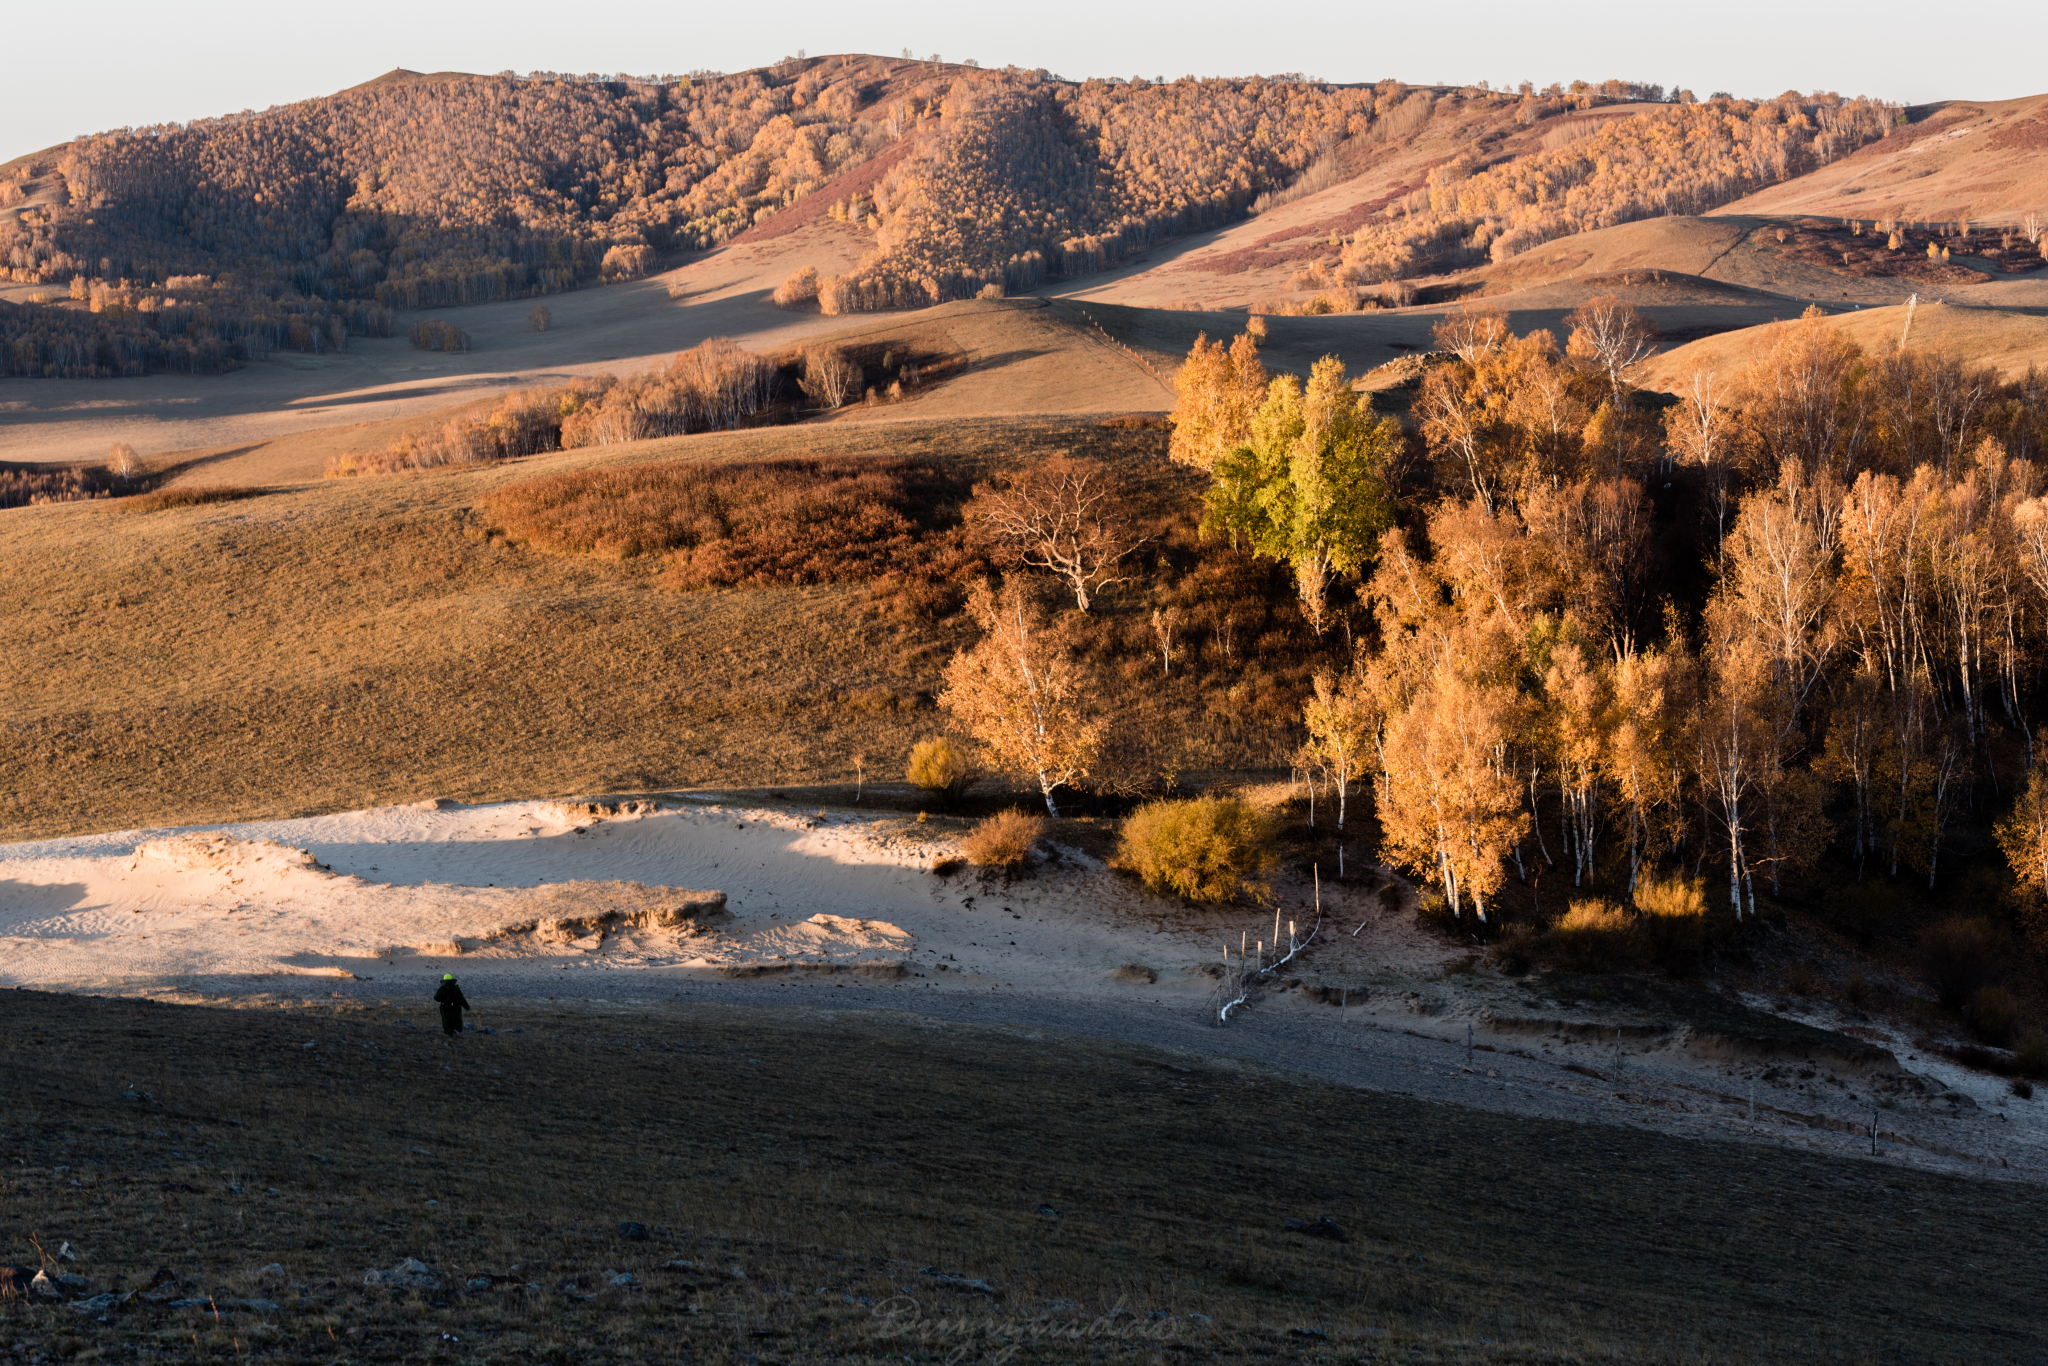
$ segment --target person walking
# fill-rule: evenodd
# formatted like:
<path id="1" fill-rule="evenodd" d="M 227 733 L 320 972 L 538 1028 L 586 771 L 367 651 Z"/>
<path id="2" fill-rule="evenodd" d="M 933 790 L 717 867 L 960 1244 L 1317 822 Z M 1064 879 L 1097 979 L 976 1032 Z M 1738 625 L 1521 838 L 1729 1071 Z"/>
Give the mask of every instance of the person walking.
<path id="1" fill-rule="evenodd" d="M 462 1012 L 472 1009 L 453 974 L 444 974 L 439 988 L 433 998 L 439 1005 L 441 1020 L 445 1035 L 451 1038 L 458 1036 L 463 1028 Z"/>

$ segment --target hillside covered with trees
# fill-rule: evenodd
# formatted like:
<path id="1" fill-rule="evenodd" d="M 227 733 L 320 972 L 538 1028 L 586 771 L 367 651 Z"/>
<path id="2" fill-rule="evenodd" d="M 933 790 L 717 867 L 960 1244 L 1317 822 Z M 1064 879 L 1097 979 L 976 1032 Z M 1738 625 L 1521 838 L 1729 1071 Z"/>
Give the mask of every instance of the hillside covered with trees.
<path id="1" fill-rule="evenodd" d="M 0 307 L 0 374 L 117 376 L 152 369 L 210 371 L 278 349 L 323 350 L 396 330 L 392 312 L 537 295 L 644 273 L 666 258 L 716 247 L 816 193 L 872 243 L 856 269 L 796 291 L 831 312 L 917 306 L 1107 269 L 1160 240 L 1222 224 L 1342 177 L 1361 155 L 1433 139 L 1448 149 L 1427 183 L 1342 239 L 1342 271 L 1356 280 L 1395 278 L 1645 214 L 1698 211 L 1790 176 L 1883 134 L 1895 111 L 1871 101 L 1791 94 L 1766 102 L 1707 101 L 1616 81 L 1518 92 L 1333 85 L 1296 78 L 1067 81 L 1045 72 L 839 55 L 786 61 L 740 75 L 609 79 L 552 74 L 383 79 L 327 98 L 209 120 L 101 133 L 20 163 L 0 185 L 0 205 L 31 200 L 31 210 L 0 219 L 0 273 L 69 291 L 51 304 Z M 1555 148 L 1542 130 L 1546 118 L 1605 105 L 1641 106 Z"/>
<path id="2" fill-rule="evenodd" d="M 1648 324 L 1611 297 L 1581 307 L 1562 347 L 1548 331 L 1515 337 L 1500 313 L 1451 314 L 1409 407 L 1407 439 L 1360 413 L 1340 374 L 1268 377 L 1249 334 L 1228 347 L 1199 343 L 1181 372 L 1172 456 L 1209 476 L 1205 527 L 1291 569 L 1312 624 L 1333 617 L 1357 636 L 1350 667 L 1320 674 L 1302 715 L 1309 739 L 1297 763 L 1330 787 L 1370 789 L 1382 857 L 1436 889 L 1444 915 L 1513 925 L 1523 953 L 1582 959 L 1601 935 L 1677 962 L 1707 951 L 1715 922 L 1731 929 L 1785 901 L 1813 904 L 1863 939 L 1918 935 L 1973 964 L 1941 993 L 1958 1008 L 1998 981 L 2001 921 L 2048 949 L 2048 791 L 2041 668 L 2048 655 L 2048 385 L 2031 372 L 2014 381 L 1940 349 L 1898 344 L 1868 352 L 1830 328 L 1818 312 L 1767 328 L 1732 383 L 1701 375 L 1673 402 L 1629 383 Z M 1990 1042 L 2008 1042 L 2006 999 L 1987 996 L 1972 1017 Z"/>

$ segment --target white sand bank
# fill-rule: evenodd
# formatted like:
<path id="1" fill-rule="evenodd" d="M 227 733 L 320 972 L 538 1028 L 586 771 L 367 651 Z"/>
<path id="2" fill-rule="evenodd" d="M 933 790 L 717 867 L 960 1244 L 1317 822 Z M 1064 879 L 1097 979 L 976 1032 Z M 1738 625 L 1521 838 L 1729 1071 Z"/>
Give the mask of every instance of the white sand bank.
<path id="1" fill-rule="evenodd" d="M 497 967 L 657 967 L 749 971 L 823 967 L 893 976 L 915 958 L 1029 990 L 1093 987 L 1151 936 L 1117 932 L 1086 913 L 1120 892 L 1099 868 L 1062 889 L 1067 914 L 1052 917 L 977 903 L 975 882 L 930 871 L 952 848 L 899 820 L 768 810 L 714 803 L 596 818 L 576 804 L 536 802 L 470 807 L 441 803 L 192 830 L 139 831 L 0 847 L 0 985 L 126 990 L 291 976 L 360 977 L 459 969 L 465 977 Z"/>

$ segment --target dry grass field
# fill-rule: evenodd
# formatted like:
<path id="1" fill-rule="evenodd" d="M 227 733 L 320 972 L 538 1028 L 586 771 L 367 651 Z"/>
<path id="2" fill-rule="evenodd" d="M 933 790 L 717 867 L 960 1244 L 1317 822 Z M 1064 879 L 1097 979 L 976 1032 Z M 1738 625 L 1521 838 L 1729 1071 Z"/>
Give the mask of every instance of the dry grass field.
<path id="1" fill-rule="evenodd" d="M 2038 154 L 2048 146 L 2048 100 L 2035 96 L 2001 101 L 1951 100 L 1913 110 L 1914 123 L 1890 137 L 1795 179 L 1763 189 L 1716 212 L 1726 214 L 1798 214 L 1853 215 L 1865 219 L 1976 220 L 2016 225 L 2027 211 L 2048 207 L 2048 173 Z"/>
<path id="2" fill-rule="evenodd" d="M 672 559 L 548 555 L 507 542 L 490 504 L 496 491 L 546 474 L 675 460 L 761 461 L 790 457 L 931 462 L 961 484 L 1031 454 L 1066 449 L 1112 460 L 1173 526 L 1153 593 L 1185 598 L 1190 616 L 1251 600 L 1215 632 L 1184 631 L 1175 675 L 1160 679 L 1145 594 L 1111 600 L 1094 637 L 1102 665 L 1124 679 L 1134 772 L 1270 766 L 1279 760 L 1314 651 L 1304 651 L 1285 578 L 1243 556 L 1193 552 L 1188 477 L 1164 460 L 1165 431 L 1086 420 L 956 420 L 776 427 L 569 452 L 476 469 L 320 482 L 231 501 L 149 510 L 122 501 L 12 509 L 0 526 L 0 569 L 11 636 L 0 702 L 0 827 L 6 838 L 331 811 L 439 796 L 466 800 L 712 785 L 851 782 L 861 753 L 870 776 L 897 777 L 912 742 L 945 726 L 933 703 L 943 665 L 971 629 L 957 616 L 935 624 L 862 581 L 685 592 L 672 587 Z"/>
<path id="3" fill-rule="evenodd" d="M 2029 312 L 1951 306 L 1923 301 L 1912 310 L 1910 339 L 1918 347 L 1950 351 L 1975 364 L 1995 368 L 2003 379 L 2011 382 L 2048 363 L 2048 319 Z M 1762 326 L 1706 337 L 1662 353 L 1644 365 L 1644 386 L 1676 391 L 1701 369 L 1730 381 L 1740 372 L 1761 340 Z M 1907 307 L 1868 308 L 1830 317 L 1829 325 L 1873 355 L 1895 346 L 1907 327 Z"/>
<path id="4" fill-rule="evenodd" d="M 784 1012 L 762 1008 L 487 1004 L 481 1030 L 447 1044 L 426 1009 L 281 1001 L 239 1010 L 0 993 L 0 1035 L 13 1060 L 0 1084 L 7 1260 L 30 1266 L 68 1241 L 93 1292 L 148 1291 L 100 1313 L 0 1300 L 0 1346 L 19 1360 L 578 1362 L 1020 1361 L 1799 1362 L 2040 1360 L 2045 1346 L 2027 1277 L 2046 1207 L 2038 1189 L 1937 1178 L 1858 1162 L 1488 1114 L 1335 1086 L 1217 1059 L 880 1013 Z M 439 1289 L 365 1288 L 364 1276 L 414 1256 L 438 1273 Z M 1288 1230 L 1288 1220 L 1334 1220 L 1346 1242 Z"/>

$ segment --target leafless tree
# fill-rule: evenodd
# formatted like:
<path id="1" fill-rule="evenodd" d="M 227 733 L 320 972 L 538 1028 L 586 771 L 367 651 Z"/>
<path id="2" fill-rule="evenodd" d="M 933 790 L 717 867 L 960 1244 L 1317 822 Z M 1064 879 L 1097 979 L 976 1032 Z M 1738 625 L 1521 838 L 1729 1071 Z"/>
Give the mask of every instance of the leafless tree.
<path id="1" fill-rule="evenodd" d="M 1035 463 L 1002 484 L 977 486 L 966 515 L 981 537 L 1015 564 L 1049 571 L 1066 581 L 1084 613 L 1104 588 L 1130 579 L 1121 566 L 1149 539 L 1138 532 L 1107 468 L 1095 461 L 1056 456 Z"/>
<path id="2" fill-rule="evenodd" d="M 116 442 L 111 445 L 107 462 L 107 471 L 125 483 L 131 482 L 143 473 L 143 466 L 133 446 L 125 442 Z"/>
<path id="3" fill-rule="evenodd" d="M 1643 312 L 1611 295 L 1601 295 L 1589 300 L 1566 319 L 1572 329 L 1568 342 L 1572 353 L 1585 358 L 1607 375 L 1618 413 L 1622 408 L 1626 376 L 1654 353 L 1657 330 Z"/>
<path id="4" fill-rule="evenodd" d="M 860 373 L 843 350 L 837 347 L 820 347 L 807 351 L 804 356 L 802 375 L 799 382 L 802 391 L 815 404 L 824 409 L 836 409 L 842 406 L 858 386 Z"/>
<path id="5" fill-rule="evenodd" d="M 1181 622 L 1181 615 L 1178 607 L 1169 607 L 1162 610 L 1155 608 L 1152 614 L 1152 625 L 1161 652 L 1162 674 L 1170 676 L 1173 653 L 1173 637 Z"/>
<path id="6" fill-rule="evenodd" d="M 1433 329 L 1433 337 L 1438 348 L 1450 352 L 1467 365 L 1476 364 L 1483 356 L 1499 350 L 1512 338 L 1507 315 L 1503 312 L 1460 308 L 1447 314 Z"/>

